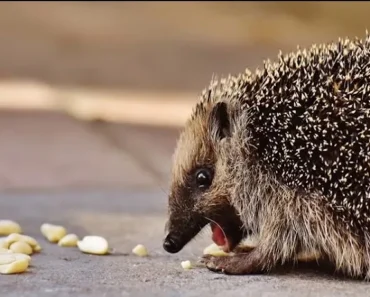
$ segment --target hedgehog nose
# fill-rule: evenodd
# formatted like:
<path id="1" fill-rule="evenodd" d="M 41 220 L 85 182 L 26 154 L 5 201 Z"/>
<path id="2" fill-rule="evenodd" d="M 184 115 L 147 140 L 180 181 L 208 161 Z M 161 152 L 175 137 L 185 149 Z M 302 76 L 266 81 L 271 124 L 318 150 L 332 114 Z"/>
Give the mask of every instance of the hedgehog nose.
<path id="1" fill-rule="evenodd" d="M 167 236 L 163 243 L 163 246 L 164 250 L 170 253 L 175 253 L 179 252 L 181 248 L 178 244 L 176 240 L 175 241 L 173 237 Z"/>

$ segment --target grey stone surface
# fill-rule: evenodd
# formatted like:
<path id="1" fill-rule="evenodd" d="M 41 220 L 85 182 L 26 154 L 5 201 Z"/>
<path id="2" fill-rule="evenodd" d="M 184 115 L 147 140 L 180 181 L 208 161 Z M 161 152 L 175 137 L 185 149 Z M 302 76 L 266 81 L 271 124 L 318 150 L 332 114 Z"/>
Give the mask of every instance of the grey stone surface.
<path id="1" fill-rule="evenodd" d="M 121 150 L 132 156 L 139 165 L 153 176 L 156 180 L 158 185 L 162 186 L 167 186 L 170 175 L 172 163 L 172 155 L 176 146 L 176 142 L 181 132 L 181 128 L 171 127 L 159 127 L 136 125 L 102 122 L 94 122 L 91 126 L 95 133 L 99 133 L 105 140 Z"/>
<path id="2" fill-rule="evenodd" d="M 137 161 L 123 150 L 113 146 L 97 133 L 86 123 L 75 119 L 65 114 L 40 111 L 19 111 L 0 110 L 0 190 L 19 189 L 62 189 L 98 187 L 104 187 L 108 188 L 117 187 L 125 188 L 154 186 L 157 184 L 152 175 L 140 166 Z"/>
<path id="3" fill-rule="evenodd" d="M 181 261 L 189 259 L 195 262 L 201 254 L 203 248 L 210 243 L 210 233 L 206 232 L 187 246 L 183 251 L 175 255 L 166 254 L 161 247 L 163 237 L 166 211 L 166 195 L 161 191 L 96 191 L 86 192 L 77 192 L 3 193 L 0 197 L 0 218 L 17 220 L 24 228 L 25 233 L 35 237 L 41 244 L 43 248 L 41 253 L 33 256 L 32 267 L 25 274 L 0 276 L 0 296 L 20 297 L 71 296 L 227 296 L 283 296 L 368 296 L 370 284 L 359 281 L 352 281 L 333 277 L 328 273 L 318 273 L 315 269 L 294 271 L 286 270 L 270 275 L 246 276 L 226 276 L 210 272 L 202 267 L 187 271 L 183 270 L 180 265 Z M 90 234 L 101 235 L 107 238 L 113 250 L 110 255 L 98 256 L 83 254 L 75 248 L 62 248 L 44 241 L 39 230 L 40 225 L 45 222 L 60 223 L 81 237 Z M 131 254 L 132 247 L 141 242 L 148 247 L 150 254 L 149 258 L 141 258 Z"/>

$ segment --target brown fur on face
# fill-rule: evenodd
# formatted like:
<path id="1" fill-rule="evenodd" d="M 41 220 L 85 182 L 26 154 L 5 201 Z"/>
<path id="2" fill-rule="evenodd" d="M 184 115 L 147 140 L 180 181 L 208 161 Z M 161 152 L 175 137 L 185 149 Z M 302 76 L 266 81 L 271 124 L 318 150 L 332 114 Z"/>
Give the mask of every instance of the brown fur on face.
<path id="1" fill-rule="evenodd" d="M 230 204 L 224 164 L 219 158 L 221 147 L 225 146 L 230 132 L 230 125 L 228 111 L 226 103 L 220 102 L 214 103 L 206 101 L 191 120 L 187 124 L 179 139 L 177 148 L 174 155 L 171 189 L 169 199 L 169 218 L 167 226 L 169 232 L 164 245 L 165 249 L 170 252 L 177 252 L 194 237 L 206 225 L 211 222 L 220 226 L 228 239 L 229 248 L 232 248 L 237 245 L 243 236 L 242 224 L 234 208 Z M 198 189 L 195 180 L 196 170 L 206 168 L 212 175 L 212 182 L 209 188 L 202 190 Z"/>

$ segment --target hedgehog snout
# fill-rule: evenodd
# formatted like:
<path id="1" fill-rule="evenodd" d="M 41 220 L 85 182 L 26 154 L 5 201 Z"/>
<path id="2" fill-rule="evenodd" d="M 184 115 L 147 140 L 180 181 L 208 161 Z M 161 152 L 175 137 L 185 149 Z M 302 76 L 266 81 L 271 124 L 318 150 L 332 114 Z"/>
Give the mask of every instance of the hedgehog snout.
<path id="1" fill-rule="evenodd" d="M 183 249 L 183 247 L 191 241 L 205 226 L 209 222 L 202 216 L 198 214 L 193 214 L 191 218 L 182 216 L 177 213 L 171 216 L 169 220 L 168 227 L 169 231 L 163 242 L 163 246 L 164 250 L 170 253 L 176 253 Z"/>
<path id="2" fill-rule="evenodd" d="M 179 244 L 179 240 L 177 239 L 170 233 L 165 239 L 163 243 L 163 246 L 164 250 L 170 253 L 175 253 L 179 252 L 182 248 L 181 244 Z"/>

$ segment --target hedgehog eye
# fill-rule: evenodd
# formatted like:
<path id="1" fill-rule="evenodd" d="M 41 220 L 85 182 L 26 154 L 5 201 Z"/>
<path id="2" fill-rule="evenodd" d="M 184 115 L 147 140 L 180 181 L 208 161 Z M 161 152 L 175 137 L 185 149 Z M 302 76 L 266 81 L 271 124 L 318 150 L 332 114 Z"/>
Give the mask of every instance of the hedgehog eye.
<path id="1" fill-rule="evenodd" d="M 203 189 L 207 188 L 211 185 L 212 181 L 212 175 L 209 169 L 199 169 L 196 173 L 195 177 L 196 179 L 196 183 L 198 188 Z"/>

